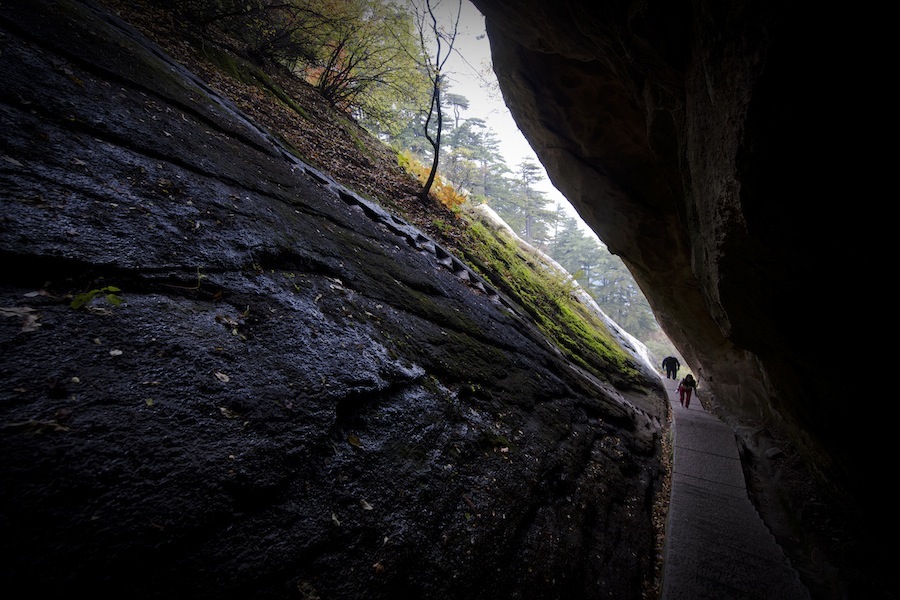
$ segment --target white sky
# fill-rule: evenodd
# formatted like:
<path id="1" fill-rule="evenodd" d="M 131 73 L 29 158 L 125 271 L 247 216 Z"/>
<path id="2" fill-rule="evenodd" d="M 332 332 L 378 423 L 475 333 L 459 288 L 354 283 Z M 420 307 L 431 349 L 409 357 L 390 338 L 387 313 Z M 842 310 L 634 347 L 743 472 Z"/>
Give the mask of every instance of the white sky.
<path id="1" fill-rule="evenodd" d="M 489 42 L 486 35 L 483 15 L 467 0 L 463 0 L 454 53 L 448 58 L 444 73 L 450 81 L 450 92 L 464 96 L 469 100 L 469 108 L 460 115 L 466 118 L 482 118 L 500 141 L 500 151 L 508 167 L 514 171 L 524 159 L 529 158 L 536 164 L 540 162 L 528 142 L 518 128 L 503 100 L 498 87 L 496 77 L 491 67 Z M 568 214 L 575 218 L 583 229 L 592 236 L 597 237 L 584 223 L 566 198 L 556 189 L 545 175 L 543 183 L 537 187 L 546 194 L 546 198 L 551 202 L 561 204 Z M 456 9 L 457 3 L 452 0 L 443 0 L 436 9 L 437 16 L 447 15 Z"/>

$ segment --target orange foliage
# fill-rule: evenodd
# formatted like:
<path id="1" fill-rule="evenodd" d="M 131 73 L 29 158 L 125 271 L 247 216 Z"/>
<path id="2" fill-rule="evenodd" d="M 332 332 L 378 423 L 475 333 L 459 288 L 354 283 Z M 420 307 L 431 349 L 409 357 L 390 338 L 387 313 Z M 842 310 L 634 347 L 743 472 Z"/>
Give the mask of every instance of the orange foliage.
<path id="1" fill-rule="evenodd" d="M 456 208 L 466 202 L 466 197 L 458 193 L 451 184 L 441 177 L 437 176 L 434 181 L 430 190 L 430 194 L 445 206 L 451 209 Z M 402 168 L 416 177 L 419 183 L 423 185 L 426 182 L 430 172 L 430 168 L 422 164 L 408 152 L 403 152 L 400 156 L 398 162 Z"/>

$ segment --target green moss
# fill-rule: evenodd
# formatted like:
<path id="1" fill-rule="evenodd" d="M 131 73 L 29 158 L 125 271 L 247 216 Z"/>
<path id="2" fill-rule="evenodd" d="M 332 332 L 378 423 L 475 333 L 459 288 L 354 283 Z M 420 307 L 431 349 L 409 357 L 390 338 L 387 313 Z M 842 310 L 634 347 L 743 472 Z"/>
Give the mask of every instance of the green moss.
<path id="1" fill-rule="evenodd" d="M 432 224 L 439 233 L 445 235 L 452 230 L 452 226 L 442 219 L 433 219 Z"/>
<path id="2" fill-rule="evenodd" d="M 483 274 L 496 286 L 524 309 L 545 335 L 555 342 L 567 358 L 604 380 L 638 377 L 631 358 L 611 335 L 604 322 L 580 303 L 574 296 L 575 286 L 567 276 L 549 268 L 539 256 L 531 255 L 508 236 L 497 230 L 490 229 L 478 220 L 473 220 L 463 233 L 467 239 L 460 245 L 465 248 L 467 262 L 472 263 L 472 268 Z"/>

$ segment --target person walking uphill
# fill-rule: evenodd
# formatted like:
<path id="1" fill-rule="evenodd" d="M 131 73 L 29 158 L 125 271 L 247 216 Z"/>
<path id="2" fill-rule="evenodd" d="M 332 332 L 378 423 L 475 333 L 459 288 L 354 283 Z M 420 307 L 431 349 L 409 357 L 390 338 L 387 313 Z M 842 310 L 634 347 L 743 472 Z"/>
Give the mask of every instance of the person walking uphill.
<path id="1" fill-rule="evenodd" d="M 662 360 L 662 366 L 666 372 L 667 379 L 673 379 L 673 380 L 677 378 L 677 372 L 680 366 L 679 362 L 674 356 L 669 356 Z"/>
<path id="2" fill-rule="evenodd" d="M 680 382 L 677 390 L 680 395 L 680 404 L 686 408 L 689 408 L 692 392 L 696 389 L 698 384 L 691 374 L 687 374 L 685 378 Z"/>

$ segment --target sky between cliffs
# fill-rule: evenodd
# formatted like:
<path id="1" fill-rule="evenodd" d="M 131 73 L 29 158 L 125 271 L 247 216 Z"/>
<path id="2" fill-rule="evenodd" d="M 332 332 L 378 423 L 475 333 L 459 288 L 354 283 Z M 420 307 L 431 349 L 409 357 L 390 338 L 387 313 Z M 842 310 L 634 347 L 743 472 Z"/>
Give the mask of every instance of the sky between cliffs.
<path id="1" fill-rule="evenodd" d="M 496 77 L 491 67 L 490 46 L 485 30 L 484 17 L 468 0 L 463 0 L 454 52 L 449 58 L 445 70 L 450 81 L 450 92 L 464 96 L 469 100 L 469 108 L 462 115 L 467 118 L 482 118 L 496 134 L 500 142 L 500 150 L 508 167 L 514 171 L 523 160 L 529 159 L 540 166 L 540 161 L 514 121 L 502 98 Z M 568 214 L 576 219 L 583 230 L 595 237 L 594 233 L 585 224 L 566 198 L 556 189 L 546 176 L 539 188 L 553 204 L 560 203 Z M 455 1 L 441 0 L 432 3 L 437 16 L 451 29 L 457 5 Z"/>

